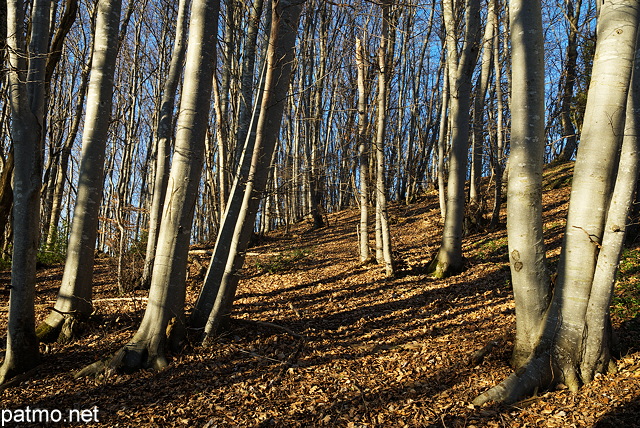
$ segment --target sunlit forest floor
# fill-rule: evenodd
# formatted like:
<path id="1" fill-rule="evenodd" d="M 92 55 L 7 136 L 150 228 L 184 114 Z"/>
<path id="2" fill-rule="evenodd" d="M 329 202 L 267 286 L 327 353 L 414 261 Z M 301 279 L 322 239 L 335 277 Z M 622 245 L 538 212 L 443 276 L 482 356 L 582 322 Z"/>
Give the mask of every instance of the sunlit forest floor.
<path id="1" fill-rule="evenodd" d="M 358 261 L 356 225 L 360 212 L 354 210 L 328 215 L 329 226 L 313 232 L 307 222 L 270 235 L 249 251 L 230 330 L 218 337 L 211 349 L 189 344 L 181 355 L 174 355 L 170 367 L 160 372 L 146 371 L 100 379 L 73 379 L 73 372 L 114 352 L 129 340 L 139 324 L 145 306 L 144 291 L 118 296 L 114 260 L 99 257 L 95 272 L 95 312 L 80 340 L 72 344 L 42 346 L 43 362 L 27 381 L 1 391 L 3 409 L 41 408 L 46 409 L 99 408 L 99 426 L 229 426 L 464 427 L 527 427 L 640 426 L 640 289 L 636 276 L 640 266 L 636 249 L 626 250 L 612 311 L 621 353 L 616 374 L 601 376 L 574 395 L 567 390 L 541 391 L 536 396 L 511 406 L 474 407 L 469 403 L 483 391 L 501 381 L 510 373 L 509 359 L 516 324 L 510 284 L 504 214 L 500 231 L 470 233 L 463 243 L 468 268 L 458 276 L 438 281 L 425 275 L 426 266 L 438 248 L 442 224 L 435 192 L 410 205 L 391 205 L 392 240 L 399 271 L 395 279 L 386 279 L 381 265 L 361 266 Z M 550 265 L 555 266 L 560 248 L 570 182 L 570 168 L 566 165 L 549 168 L 545 176 L 545 229 Z M 62 273 L 61 265 L 39 270 L 37 317 L 42 320 L 54 301 Z M 191 258 L 188 309 L 193 305 L 207 260 L 194 254 Z M 493 348 L 481 362 L 472 357 L 484 347 Z M 3 291 L 5 314 L 0 327 L 5 330 L 7 291 Z M 9 284 L 9 272 L 3 272 L 0 281 Z"/>

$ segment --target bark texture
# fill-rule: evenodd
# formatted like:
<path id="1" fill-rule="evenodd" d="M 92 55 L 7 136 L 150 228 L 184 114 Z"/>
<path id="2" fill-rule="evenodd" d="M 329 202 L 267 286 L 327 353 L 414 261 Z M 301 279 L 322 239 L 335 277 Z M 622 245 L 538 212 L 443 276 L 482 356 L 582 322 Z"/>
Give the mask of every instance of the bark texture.
<path id="1" fill-rule="evenodd" d="M 78 190 L 67 251 L 67 257 L 61 287 L 53 310 L 47 318 L 38 328 L 38 335 L 41 340 L 48 341 L 57 340 L 65 320 L 88 318 L 92 311 L 92 283 L 99 210 L 104 186 L 104 165 L 106 144 L 111 113 L 115 65 L 118 46 L 118 33 L 120 24 L 121 0 L 100 0 L 97 5 L 96 25 L 90 77 L 87 98 L 86 112 L 82 142 L 82 157 L 80 165 Z"/>

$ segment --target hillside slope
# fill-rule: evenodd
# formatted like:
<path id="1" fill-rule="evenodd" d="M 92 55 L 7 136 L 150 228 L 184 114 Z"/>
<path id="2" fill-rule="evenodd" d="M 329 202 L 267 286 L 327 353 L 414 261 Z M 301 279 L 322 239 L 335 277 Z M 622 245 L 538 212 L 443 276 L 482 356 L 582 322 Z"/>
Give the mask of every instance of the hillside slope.
<path id="1" fill-rule="evenodd" d="M 505 230 L 478 233 L 465 237 L 464 249 L 468 267 L 461 275 L 440 281 L 426 276 L 424 268 L 438 249 L 441 224 L 436 195 L 429 194 L 416 204 L 391 206 L 393 246 L 399 269 L 398 278 L 386 279 L 381 266 L 358 264 L 356 226 L 359 213 L 355 210 L 329 215 L 329 226 L 312 232 L 307 223 L 271 235 L 249 253 L 239 291 L 231 331 L 220 336 L 212 348 L 189 347 L 163 372 L 144 372 L 96 380 L 73 380 L 70 373 L 124 345 L 138 326 L 145 303 L 143 293 L 137 292 L 125 297 L 115 296 L 111 261 L 103 258 L 97 267 L 96 314 L 87 327 L 87 334 L 75 344 L 43 347 L 43 364 L 23 384 L 2 391 L 4 408 L 99 408 L 100 426 L 448 426 L 543 426 L 632 426 L 640 414 L 640 341 L 638 332 L 635 253 L 629 252 L 613 312 L 623 354 L 617 375 L 601 376 L 574 395 L 565 390 L 544 393 L 516 405 L 475 408 L 468 403 L 476 396 L 508 375 L 515 317 L 511 295 Z M 545 175 L 545 234 L 552 266 L 559 252 L 567 203 L 570 167 L 566 165 L 549 169 Z M 60 267 L 40 272 L 38 313 L 41 318 L 53 301 L 61 272 Z M 191 267 L 189 303 L 194 301 L 201 261 Z M 489 350 L 483 360 L 473 358 L 480 349 Z"/>

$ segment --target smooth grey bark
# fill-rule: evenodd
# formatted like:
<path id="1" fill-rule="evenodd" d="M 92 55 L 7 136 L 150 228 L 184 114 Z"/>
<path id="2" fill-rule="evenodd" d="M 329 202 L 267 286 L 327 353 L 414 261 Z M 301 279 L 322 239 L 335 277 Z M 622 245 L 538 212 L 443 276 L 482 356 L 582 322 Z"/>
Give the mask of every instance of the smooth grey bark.
<path id="1" fill-rule="evenodd" d="M 620 183 L 619 189 L 614 190 L 616 175 L 628 181 L 628 172 L 618 166 L 625 121 L 631 75 L 636 51 L 638 26 L 640 15 L 638 2 L 629 0 L 606 0 L 601 6 L 599 18 L 596 50 L 581 139 L 577 154 L 565 235 L 554 293 L 544 317 L 544 322 L 536 348 L 524 365 L 500 384 L 476 398 L 473 403 L 478 405 L 491 401 L 514 402 L 538 389 L 563 383 L 572 391 L 577 391 L 582 383 L 590 381 L 595 373 L 605 372 L 614 366 L 608 355 L 608 302 L 611 296 L 611 265 L 618 264 L 620 233 L 625 227 L 617 223 L 623 217 L 617 202 L 624 199 L 627 206 L 630 201 L 628 184 Z M 604 243 L 610 244 L 611 248 L 603 250 Z M 618 191 L 618 196 L 613 197 L 613 205 L 611 194 Z"/>
<path id="2" fill-rule="evenodd" d="M 48 45 L 50 0 L 36 0 L 32 5 L 31 28 L 29 48 L 25 48 L 24 5 L 21 1 L 11 0 L 7 3 L 7 40 L 9 68 L 8 76 L 11 119 L 10 130 L 14 145 L 15 163 L 14 167 L 13 228 L 13 245 L 6 353 L 0 372 L 0 384 L 19 374 L 24 373 L 39 363 L 39 347 L 35 329 L 35 310 L 36 256 L 39 242 L 40 220 L 40 198 L 42 167 L 42 138 L 44 118 L 44 83 Z"/>
<path id="3" fill-rule="evenodd" d="M 449 88 L 448 67 L 445 63 L 444 68 L 443 88 L 441 96 L 442 100 L 440 114 L 437 154 L 438 152 L 437 169 L 438 193 L 438 198 L 441 217 L 446 219 L 446 175 L 447 175 L 445 158 L 447 153 L 448 131 L 449 118 L 448 114 L 449 98 Z"/>
<path id="4" fill-rule="evenodd" d="M 379 226 L 379 235 L 381 239 L 381 247 L 378 252 L 383 256 L 377 258 L 379 263 L 384 262 L 386 276 L 390 277 L 394 275 L 394 266 L 391 247 L 391 239 L 388 221 L 385 157 L 384 152 L 386 133 L 386 127 L 389 99 L 388 95 L 391 76 L 391 66 L 393 58 L 396 20 L 398 15 L 391 11 L 391 4 L 388 0 L 382 4 L 382 31 L 378 55 L 378 87 L 377 102 L 378 106 L 376 124 L 375 156 L 376 162 L 376 185 L 375 189 L 376 201 L 376 215 Z"/>
<path id="5" fill-rule="evenodd" d="M 186 287 L 186 267 L 194 210 L 203 163 L 205 134 L 207 129 L 212 88 L 212 84 L 216 55 L 216 42 L 219 2 L 215 0 L 195 0 L 192 5 L 184 79 L 177 124 L 175 150 L 171 167 L 159 234 L 148 303 L 141 324 L 133 338 L 108 361 L 95 363 L 80 371 L 77 377 L 103 371 L 121 370 L 127 372 L 143 368 L 161 369 L 167 365 L 165 346 L 167 342 L 167 327 L 173 318 L 175 328 L 179 328 L 184 321 L 183 316 Z"/>
<path id="6" fill-rule="evenodd" d="M 78 190 L 68 245 L 64 274 L 54 309 L 47 318 L 38 328 L 38 335 L 41 340 L 56 340 L 65 320 L 81 319 L 89 316 L 93 309 L 91 300 L 93 271 L 99 211 L 104 183 L 104 159 L 112 102 L 114 72 L 118 45 L 117 40 L 120 21 L 121 0 L 100 0 L 97 5 L 96 25 L 90 77 L 88 90 L 86 111 L 82 142 L 82 159 L 80 165 Z"/>
<path id="7" fill-rule="evenodd" d="M 261 195 L 265 188 L 269 172 L 270 163 L 280 129 L 284 108 L 287 102 L 287 94 L 290 83 L 295 44 L 300 15 L 304 1 L 298 0 L 281 0 L 272 2 L 272 19 L 267 56 L 266 73 L 261 93 L 261 105 L 255 135 L 249 135 L 239 170 L 232 188 L 231 195 L 204 284 L 191 317 L 191 327 L 198 328 L 205 327 L 203 343 L 207 344 L 223 322 L 229 318 L 238 282 L 237 272 L 243 265 L 245 254 L 253 229 Z"/>
<path id="8" fill-rule="evenodd" d="M 612 337 L 610 314 L 610 308 L 616 276 L 625 238 L 626 226 L 637 185 L 640 143 L 639 135 L 640 125 L 638 118 L 640 110 L 640 44 L 636 41 L 636 56 L 632 80 L 628 96 L 624 134 L 615 184 L 607 215 L 601 247 L 598 254 L 589 301 L 585 317 L 585 330 L 589 332 L 583 344 L 583 356 L 580 365 L 580 372 L 583 383 L 590 382 L 598 372 L 606 371 L 612 360 L 610 345 Z"/>
<path id="9" fill-rule="evenodd" d="M 516 335 L 512 363 L 518 368 L 525 362 L 537 344 L 543 317 L 550 298 L 550 280 L 546 263 L 542 219 L 542 175 L 545 145 L 545 93 L 544 44 L 542 26 L 541 5 L 539 0 L 510 0 L 511 56 L 513 78 L 511 113 L 510 169 L 507 190 L 508 196 L 507 225 L 511 278 L 516 306 Z"/>
<path id="10" fill-rule="evenodd" d="M 254 0 L 250 13 L 247 32 L 244 44 L 244 59 L 242 65 L 242 71 L 240 83 L 239 117 L 236 138 L 237 145 L 234 158 L 235 160 L 234 165 L 239 165 L 245 142 L 251 126 L 253 113 L 253 95 L 255 86 L 254 82 L 256 55 L 257 38 L 259 33 L 261 19 L 264 6 L 264 0 Z M 270 0 L 266 1 L 270 6 Z"/>
<path id="11" fill-rule="evenodd" d="M 355 44 L 356 48 L 356 56 L 358 99 L 357 103 L 358 119 L 358 142 L 360 209 L 359 236 L 359 247 L 360 261 L 364 263 L 371 260 L 369 240 L 369 202 L 368 198 L 369 162 L 369 144 L 367 144 L 367 114 L 366 83 L 367 65 L 365 62 L 365 54 L 363 45 L 361 39 L 356 38 Z"/>
<path id="12" fill-rule="evenodd" d="M 497 38 L 493 44 L 494 56 L 495 95 L 496 101 L 496 126 L 495 147 L 492 147 L 492 163 L 494 178 L 494 203 L 490 225 L 490 229 L 497 229 L 500 218 L 500 211 L 502 204 L 503 171 L 504 153 L 504 107 L 502 85 L 502 65 L 500 55 L 500 44 Z M 498 3 L 494 7 L 495 11 L 493 18 L 494 32 L 496 36 L 500 33 L 500 21 L 498 15 Z M 490 0 L 495 4 L 498 0 Z"/>
<path id="13" fill-rule="evenodd" d="M 446 30 L 447 60 L 450 91 L 451 141 L 451 151 L 449 159 L 449 179 L 447 187 L 446 212 L 441 248 L 429 268 L 433 276 L 441 278 L 460 272 L 463 267 L 462 247 L 463 225 L 465 206 L 465 193 L 464 189 L 467 173 L 469 142 L 469 136 L 471 81 L 479 50 L 480 2 L 472 0 L 467 0 L 465 6 L 465 19 L 464 44 L 459 55 L 453 0 L 443 0 L 443 14 Z"/>
<path id="14" fill-rule="evenodd" d="M 471 155 L 472 156 L 469 189 L 469 203 L 476 220 L 484 214 L 483 204 L 481 204 L 480 185 L 480 180 L 482 175 L 483 157 L 484 149 L 483 145 L 485 101 L 489 85 L 489 81 L 491 76 L 493 56 L 493 46 L 495 35 L 494 28 L 495 2 L 489 1 L 485 30 L 482 43 L 481 70 L 476 86 L 475 91 L 472 124 L 473 127 Z"/>
<path id="15" fill-rule="evenodd" d="M 161 215 L 163 209 L 169 175 L 170 152 L 173 132 L 174 111 L 176 94 L 183 68 L 184 58 L 186 50 L 186 39 L 188 11 L 190 0 L 180 0 L 178 4 L 178 10 L 174 43 L 168 74 L 164 84 L 158 123 L 156 131 L 156 154 L 155 171 L 152 200 L 149 215 L 148 237 L 143 272 L 141 279 L 141 287 L 147 289 L 150 284 L 158 238 Z"/>

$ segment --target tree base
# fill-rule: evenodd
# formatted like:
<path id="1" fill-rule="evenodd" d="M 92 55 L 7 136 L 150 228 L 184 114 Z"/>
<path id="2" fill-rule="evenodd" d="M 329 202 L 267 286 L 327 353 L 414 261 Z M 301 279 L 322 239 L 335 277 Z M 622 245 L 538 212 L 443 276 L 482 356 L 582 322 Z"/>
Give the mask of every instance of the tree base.
<path id="1" fill-rule="evenodd" d="M 434 278 L 438 279 L 442 279 L 457 275 L 464 271 L 463 263 L 460 264 L 460 266 L 456 266 L 450 263 L 440 261 L 437 255 L 428 265 L 427 269 L 427 273 Z"/>
<path id="2" fill-rule="evenodd" d="M 478 396 L 472 403 L 477 406 L 490 402 L 496 402 L 506 404 L 512 404 L 536 393 L 540 390 L 547 390 L 563 383 L 571 392 L 577 392 L 582 382 L 578 373 L 579 363 L 569 361 L 559 364 L 552 351 L 547 349 L 530 358 L 522 367 L 518 369 L 498 385 Z M 606 366 L 600 366 L 599 372 L 608 373 L 616 372 L 616 367 L 611 359 Z"/>
<path id="3" fill-rule="evenodd" d="M 36 336 L 31 333 L 17 334 L 17 338 L 14 337 L 14 344 L 8 347 L 2 366 L 0 366 L 0 385 L 4 385 L 10 382 L 14 379 L 22 379 L 29 376 L 31 372 L 40 362 L 39 346 Z"/>
<path id="4" fill-rule="evenodd" d="M 154 345 L 150 343 L 142 342 L 130 342 L 112 356 L 90 364 L 74 374 L 74 378 L 110 376 L 119 373 L 130 374 L 139 370 L 151 369 L 152 370 L 160 370 L 168 366 L 168 361 L 162 348 L 159 344 Z"/>
<path id="5" fill-rule="evenodd" d="M 62 344 L 69 343 L 81 337 L 84 331 L 84 324 L 74 316 L 65 315 L 63 321 L 53 326 L 44 321 L 36 329 L 36 335 L 40 343 L 52 343 L 56 342 Z"/>

